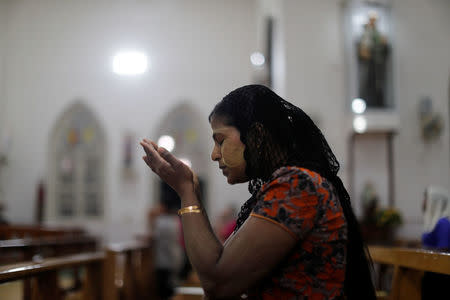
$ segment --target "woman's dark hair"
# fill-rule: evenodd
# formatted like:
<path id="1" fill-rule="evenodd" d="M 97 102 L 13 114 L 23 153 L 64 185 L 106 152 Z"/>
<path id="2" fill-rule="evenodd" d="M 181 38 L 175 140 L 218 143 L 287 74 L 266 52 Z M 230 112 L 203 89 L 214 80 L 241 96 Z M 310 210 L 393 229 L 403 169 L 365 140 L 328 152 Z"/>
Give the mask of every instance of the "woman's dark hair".
<path id="1" fill-rule="evenodd" d="M 346 276 L 344 288 L 347 299 L 376 299 L 374 288 L 371 277 L 371 271 L 370 256 L 363 242 L 358 223 L 353 211 L 349 196 L 341 180 L 337 175 L 340 165 L 319 128 L 314 123 L 304 111 L 283 99 L 267 87 L 260 85 L 248 85 L 239 88 L 226 95 L 214 108 L 209 117 L 209 122 L 214 117 L 218 117 L 228 125 L 236 127 L 240 133 L 240 139 L 245 146 L 244 155 L 246 163 L 246 175 L 250 178 L 249 189 L 252 197 L 244 203 L 239 214 L 237 222 L 237 230 L 248 217 L 256 202 L 256 195 L 262 184 L 268 180 L 273 172 L 280 167 L 289 165 L 303 167 L 316 172 L 330 181 L 336 189 L 347 223 L 348 235 Z"/>

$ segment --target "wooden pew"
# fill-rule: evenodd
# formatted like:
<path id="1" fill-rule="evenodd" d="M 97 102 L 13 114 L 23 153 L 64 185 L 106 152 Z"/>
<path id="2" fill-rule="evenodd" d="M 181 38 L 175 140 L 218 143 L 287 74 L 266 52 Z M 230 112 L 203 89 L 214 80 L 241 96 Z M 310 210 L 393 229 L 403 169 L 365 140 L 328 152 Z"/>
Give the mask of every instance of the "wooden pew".
<path id="1" fill-rule="evenodd" d="M 85 231 L 81 228 L 75 227 L 48 227 L 36 225 L 0 225 L 0 240 L 15 239 L 32 238 L 55 237 L 76 237 L 84 235 Z"/>
<path id="2" fill-rule="evenodd" d="M 204 299 L 204 292 L 201 286 L 194 287 L 192 286 L 180 286 L 182 287 L 177 287 L 175 291 L 175 295 L 172 300 L 200 300 Z"/>
<path id="3" fill-rule="evenodd" d="M 26 279 L 31 279 L 32 287 L 31 300 L 45 300 L 49 299 L 56 300 L 63 299 L 64 294 L 58 284 L 58 272 L 64 269 L 71 268 L 79 268 L 84 267 L 86 276 L 83 284 L 82 299 L 91 300 L 103 299 L 103 290 L 111 287 L 104 287 L 101 282 L 104 266 L 104 252 L 95 252 L 93 253 L 86 253 L 63 257 L 46 259 L 39 263 L 27 262 L 2 266 L 0 266 L 0 283 Z"/>
<path id="4" fill-rule="evenodd" d="M 94 237 L 88 236 L 69 236 L 42 238 L 11 239 L 9 240 L 0 240 L 0 265 L 23 261 L 28 261 L 37 256 L 43 258 L 60 256 L 84 252 L 93 252 L 97 250 L 98 240 Z"/>
<path id="5" fill-rule="evenodd" d="M 80 254 L 55 258 L 44 259 L 40 262 L 24 262 L 10 265 L 0 266 L 0 283 L 18 280 L 29 280 L 31 284 L 31 293 L 29 299 L 35 300 L 48 299 L 62 299 L 64 292 L 58 285 L 58 272 L 65 269 L 85 269 L 85 275 L 81 285 L 82 289 L 77 299 L 101 299 L 105 300 L 132 299 L 150 299 L 154 295 L 152 254 L 150 245 L 141 243 L 113 244 L 104 251 Z"/>
<path id="6" fill-rule="evenodd" d="M 44 258 L 55 257 L 85 252 L 92 252 L 97 250 L 97 239 L 88 235 L 79 236 L 63 235 L 59 237 L 46 237 L 19 239 L 0 240 L 0 265 L 2 265 L 25 261 L 40 260 Z M 23 286 L 23 295 L 24 300 L 28 300 L 31 299 L 31 291 L 32 285 L 30 279 L 25 279 Z M 77 275 L 75 281 L 79 283 L 79 279 Z"/>
<path id="7" fill-rule="evenodd" d="M 106 267 L 105 280 L 108 282 L 114 281 L 118 288 L 106 291 L 106 299 L 115 300 L 121 299 L 130 300 L 147 299 L 156 294 L 153 260 L 151 248 L 150 244 L 141 242 L 130 242 L 110 245 L 106 252 Z"/>
<path id="8" fill-rule="evenodd" d="M 413 300 L 421 298 L 421 282 L 424 272 L 432 272 L 450 275 L 450 253 L 446 253 L 421 249 L 395 248 L 376 246 L 369 246 L 369 251 L 374 263 L 393 266 L 394 270 L 392 279 L 391 288 L 388 299 L 393 300 L 403 300 L 401 299 Z"/>
<path id="9" fill-rule="evenodd" d="M 195 271 L 192 271 L 186 280 L 180 286 L 175 289 L 175 295 L 172 300 L 200 300 L 204 298 L 204 292 L 199 278 Z"/>

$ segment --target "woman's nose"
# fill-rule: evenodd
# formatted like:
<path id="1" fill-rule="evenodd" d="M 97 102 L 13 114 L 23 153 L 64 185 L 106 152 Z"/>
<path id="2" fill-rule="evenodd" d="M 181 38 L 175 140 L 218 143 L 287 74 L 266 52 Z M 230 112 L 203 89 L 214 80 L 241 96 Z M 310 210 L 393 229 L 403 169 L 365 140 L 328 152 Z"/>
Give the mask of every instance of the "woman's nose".
<path id="1" fill-rule="evenodd" d="M 220 159 L 221 157 L 220 152 L 218 148 L 218 147 L 215 146 L 213 149 L 212 153 L 211 154 L 211 159 L 214 161 L 216 161 Z"/>

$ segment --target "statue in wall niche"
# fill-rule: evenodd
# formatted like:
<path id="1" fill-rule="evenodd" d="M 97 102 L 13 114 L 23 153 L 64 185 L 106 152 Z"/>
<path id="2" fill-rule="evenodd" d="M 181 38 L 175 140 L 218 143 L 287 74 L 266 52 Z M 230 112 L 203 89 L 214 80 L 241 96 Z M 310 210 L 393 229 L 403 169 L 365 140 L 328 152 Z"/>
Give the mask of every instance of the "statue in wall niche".
<path id="1" fill-rule="evenodd" d="M 368 107 L 376 107 L 381 108 L 386 106 L 386 78 L 387 62 L 389 54 L 389 46 L 386 37 L 381 34 L 377 28 L 377 24 L 378 16 L 376 12 L 369 12 L 368 17 L 368 23 L 364 25 L 364 30 L 357 44 L 358 66 L 359 86 L 358 97 L 364 99 Z"/>

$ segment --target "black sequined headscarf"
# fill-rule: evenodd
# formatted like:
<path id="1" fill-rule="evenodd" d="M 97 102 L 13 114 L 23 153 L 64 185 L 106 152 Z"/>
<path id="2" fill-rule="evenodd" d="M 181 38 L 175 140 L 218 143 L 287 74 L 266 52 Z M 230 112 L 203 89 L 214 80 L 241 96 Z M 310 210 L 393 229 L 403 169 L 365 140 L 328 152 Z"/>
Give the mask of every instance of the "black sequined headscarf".
<path id="1" fill-rule="evenodd" d="M 238 217 L 236 231 L 240 228 L 249 215 L 256 203 L 256 194 L 264 183 L 269 180 L 272 173 L 282 166 L 297 166 L 309 169 L 318 173 L 329 180 L 336 189 L 347 222 L 348 230 L 347 263 L 345 285 L 345 294 L 348 299 L 376 299 L 370 273 L 368 254 L 360 233 L 358 223 L 351 206 L 350 198 L 341 180 L 337 175 L 340 165 L 320 130 L 303 110 L 283 99 L 267 87 L 260 85 L 248 85 L 239 88 L 226 95 L 214 108 L 209 117 L 210 122 L 215 117 L 220 117 L 227 125 L 236 127 L 240 133 L 240 139 L 245 146 L 244 157 L 246 164 L 246 174 L 249 179 L 249 191 L 252 195 L 242 206 Z"/>

